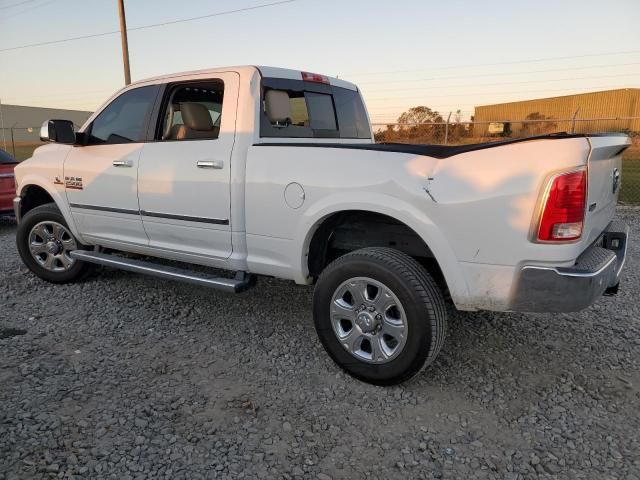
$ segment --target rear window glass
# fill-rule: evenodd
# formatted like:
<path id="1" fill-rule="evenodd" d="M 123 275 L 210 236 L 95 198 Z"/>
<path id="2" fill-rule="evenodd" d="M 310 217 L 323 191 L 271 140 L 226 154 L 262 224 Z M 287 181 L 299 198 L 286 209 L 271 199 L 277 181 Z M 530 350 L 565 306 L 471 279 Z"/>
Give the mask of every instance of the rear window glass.
<path id="1" fill-rule="evenodd" d="M 312 129 L 329 130 L 337 130 L 335 109 L 331 95 L 308 92 L 305 95 L 309 111 L 310 111 L 310 125 Z"/>
<path id="2" fill-rule="evenodd" d="M 358 92 L 341 88 L 335 88 L 333 97 L 336 110 L 340 125 L 340 136 L 343 138 L 370 138 L 371 134 L 371 130 L 366 110 Z"/>
<path id="3" fill-rule="evenodd" d="M 309 119 L 309 115 L 307 105 L 304 94 L 299 94 L 296 97 L 296 92 L 291 92 L 290 96 L 289 94 L 290 99 L 291 125 L 298 126 L 309 127 L 310 124 Z"/>
<path id="4" fill-rule="evenodd" d="M 264 78 L 262 82 L 263 97 L 261 117 L 261 137 L 303 138 L 354 138 L 371 139 L 371 133 L 365 108 L 358 92 L 344 88 L 323 84 L 286 79 Z M 278 94 L 277 106 L 270 106 L 265 99 L 268 90 L 285 91 L 286 95 Z M 286 112 L 286 97 L 289 98 L 288 112 Z M 287 120 L 283 111 L 283 102 Z M 266 110 L 273 107 L 271 112 Z"/>

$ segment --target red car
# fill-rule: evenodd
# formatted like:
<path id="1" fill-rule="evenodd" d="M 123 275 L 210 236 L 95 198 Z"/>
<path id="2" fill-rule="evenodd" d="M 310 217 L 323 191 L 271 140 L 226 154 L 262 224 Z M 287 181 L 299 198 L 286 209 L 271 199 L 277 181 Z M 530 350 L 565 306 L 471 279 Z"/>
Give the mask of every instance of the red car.
<path id="1" fill-rule="evenodd" d="M 15 194 L 14 168 L 18 162 L 13 157 L 0 148 L 0 215 L 11 213 L 13 213 L 13 199 Z"/>

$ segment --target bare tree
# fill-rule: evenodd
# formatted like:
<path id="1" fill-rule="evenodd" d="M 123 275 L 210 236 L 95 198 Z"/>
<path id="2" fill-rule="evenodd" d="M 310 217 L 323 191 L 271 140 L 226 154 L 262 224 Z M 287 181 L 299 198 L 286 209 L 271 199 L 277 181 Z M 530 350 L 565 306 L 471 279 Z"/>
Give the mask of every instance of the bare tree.
<path id="1" fill-rule="evenodd" d="M 546 116 L 538 112 L 534 112 L 526 116 L 524 120 L 535 120 L 535 122 L 527 123 L 523 123 L 521 134 L 526 135 L 538 135 L 557 131 L 558 125 L 554 118 Z"/>
<path id="2" fill-rule="evenodd" d="M 412 123 L 419 124 L 431 122 L 444 122 L 443 117 L 437 112 L 425 106 L 416 106 L 401 114 L 398 118 L 398 123 Z"/>

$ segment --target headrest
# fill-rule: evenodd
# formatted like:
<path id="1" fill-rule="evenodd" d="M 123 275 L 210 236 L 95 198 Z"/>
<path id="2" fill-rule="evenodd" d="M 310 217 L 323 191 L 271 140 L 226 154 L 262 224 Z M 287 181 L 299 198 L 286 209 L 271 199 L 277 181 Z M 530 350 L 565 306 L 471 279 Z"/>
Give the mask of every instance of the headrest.
<path id="1" fill-rule="evenodd" d="M 291 114 L 289 94 L 285 91 L 279 90 L 268 90 L 265 95 L 265 104 L 266 112 L 271 123 L 284 123 L 290 120 L 292 116 Z"/>
<path id="2" fill-rule="evenodd" d="M 209 111 L 203 104 L 192 102 L 187 102 L 183 103 L 180 103 L 180 110 L 184 124 L 187 128 L 198 131 L 209 131 L 213 129 L 213 123 Z"/>

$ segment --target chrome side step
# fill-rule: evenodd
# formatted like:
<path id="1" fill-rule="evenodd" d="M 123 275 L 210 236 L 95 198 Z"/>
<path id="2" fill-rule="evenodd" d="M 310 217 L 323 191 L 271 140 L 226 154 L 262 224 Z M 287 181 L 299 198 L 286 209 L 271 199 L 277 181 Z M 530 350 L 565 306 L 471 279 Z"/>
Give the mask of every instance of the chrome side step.
<path id="1" fill-rule="evenodd" d="M 230 293 L 240 293 L 255 285 L 255 276 L 244 272 L 238 272 L 233 279 L 218 277 L 205 273 L 192 271 L 175 267 L 155 264 L 155 263 L 91 251 L 76 250 L 69 253 L 72 258 L 82 261 L 128 271 L 145 274 L 169 280 L 175 280 L 200 286 L 218 289 Z"/>

